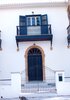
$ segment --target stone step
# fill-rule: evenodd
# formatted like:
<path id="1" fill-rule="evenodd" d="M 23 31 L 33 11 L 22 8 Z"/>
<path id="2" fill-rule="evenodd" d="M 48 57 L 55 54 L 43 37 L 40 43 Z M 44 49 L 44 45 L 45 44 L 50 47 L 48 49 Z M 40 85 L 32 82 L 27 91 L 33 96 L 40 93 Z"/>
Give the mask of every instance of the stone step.
<path id="1" fill-rule="evenodd" d="M 36 92 L 32 93 L 34 92 L 30 93 L 31 92 L 25 93 L 20 93 L 20 97 L 25 97 L 29 99 L 27 100 L 38 100 L 36 99 L 41 100 L 43 99 L 44 100 L 44 98 L 48 98 L 57 96 L 57 93 L 49 93 L 42 91 L 38 91 Z"/>
<path id="2" fill-rule="evenodd" d="M 37 91 L 49 93 L 56 93 L 56 88 L 24 88 L 22 89 L 21 87 L 21 91 L 22 93 L 29 92 L 37 92 Z"/>
<path id="3" fill-rule="evenodd" d="M 24 88 L 39 88 L 37 87 L 46 88 L 51 87 L 55 87 L 55 83 L 47 83 L 43 82 L 39 83 L 38 81 L 37 83 L 31 82 L 27 82 L 29 83 L 22 84 L 21 87 Z"/>
<path id="4" fill-rule="evenodd" d="M 56 93 L 56 90 L 55 83 L 51 83 L 41 82 L 29 82 L 25 84 L 22 84 L 21 87 L 21 92 L 24 92 L 22 93 L 27 92 L 31 92 L 42 91 L 46 91 L 48 93 Z"/>

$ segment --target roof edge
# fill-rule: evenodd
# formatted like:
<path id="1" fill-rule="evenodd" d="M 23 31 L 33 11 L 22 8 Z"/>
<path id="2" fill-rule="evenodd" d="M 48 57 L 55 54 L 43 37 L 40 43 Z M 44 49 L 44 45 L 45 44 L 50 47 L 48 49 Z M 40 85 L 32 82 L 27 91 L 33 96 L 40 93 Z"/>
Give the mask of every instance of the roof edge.
<path id="1" fill-rule="evenodd" d="M 24 3 L 10 4 L 0 4 L 0 9 L 14 9 L 19 8 L 17 9 L 24 8 L 28 8 L 41 7 L 64 7 L 68 5 L 68 2 L 53 2 L 51 3 L 45 2 L 41 3 Z"/>

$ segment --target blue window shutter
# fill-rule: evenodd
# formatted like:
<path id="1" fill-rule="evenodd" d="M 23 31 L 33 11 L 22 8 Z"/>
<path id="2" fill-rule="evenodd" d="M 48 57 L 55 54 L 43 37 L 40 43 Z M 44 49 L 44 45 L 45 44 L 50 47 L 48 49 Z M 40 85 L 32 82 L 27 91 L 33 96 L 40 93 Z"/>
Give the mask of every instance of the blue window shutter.
<path id="1" fill-rule="evenodd" d="M 48 18 L 47 14 L 43 15 L 41 17 L 41 24 L 43 25 L 47 25 L 48 23 Z"/>
<path id="2" fill-rule="evenodd" d="M 32 26 L 35 26 L 35 17 L 32 17 Z"/>
<path id="3" fill-rule="evenodd" d="M 41 15 L 39 15 L 36 20 L 37 20 L 37 26 L 40 26 L 41 24 Z"/>
<path id="4" fill-rule="evenodd" d="M 47 14 L 43 15 L 41 17 L 41 34 L 48 34 L 48 18 Z"/>
<path id="5" fill-rule="evenodd" d="M 27 29 L 26 20 L 26 16 L 19 16 L 19 21 L 20 31 L 20 35 L 27 35 Z"/>
<path id="6" fill-rule="evenodd" d="M 31 18 L 29 16 L 27 19 L 27 26 L 31 26 Z"/>

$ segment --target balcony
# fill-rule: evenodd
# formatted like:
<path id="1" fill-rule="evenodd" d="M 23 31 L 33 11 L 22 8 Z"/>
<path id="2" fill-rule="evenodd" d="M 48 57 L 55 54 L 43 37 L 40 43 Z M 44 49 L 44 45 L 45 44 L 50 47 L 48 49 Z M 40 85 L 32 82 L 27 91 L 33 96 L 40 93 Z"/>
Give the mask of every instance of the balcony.
<path id="1" fill-rule="evenodd" d="M 52 48 L 52 42 L 53 36 L 51 30 L 51 26 L 49 23 L 49 25 L 35 26 L 26 27 L 24 26 L 17 26 L 17 31 L 16 40 L 17 46 L 17 50 L 19 50 L 19 45 L 18 44 L 19 42 L 32 41 L 50 41 L 51 48 L 50 46 L 51 50 Z M 30 28 L 30 29 L 29 30 L 29 28 Z"/>

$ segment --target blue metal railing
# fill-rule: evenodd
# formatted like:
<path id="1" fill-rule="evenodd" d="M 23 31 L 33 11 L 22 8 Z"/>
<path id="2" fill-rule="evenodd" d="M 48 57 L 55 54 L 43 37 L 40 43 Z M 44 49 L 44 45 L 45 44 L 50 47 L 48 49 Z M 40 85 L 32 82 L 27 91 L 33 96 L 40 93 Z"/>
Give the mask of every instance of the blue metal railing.
<path id="1" fill-rule="evenodd" d="M 47 32 L 46 34 L 42 34 L 42 33 L 39 35 L 44 35 L 51 34 L 52 33 L 51 29 L 51 25 L 50 24 L 46 25 L 42 25 L 39 27 L 46 26 Z M 25 31 L 24 28 L 27 27 L 25 28 L 31 27 L 35 27 L 33 26 L 16 26 L 17 30 L 17 35 L 21 35 L 20 32 L 22 27 L 23 31 Z M 26 37 L 28 35 L 26 32 Z M 25 35 L 24 33 L 23 35 Z M 37 26 L 36 25 L 36 27 L 37 27 Z"/>

